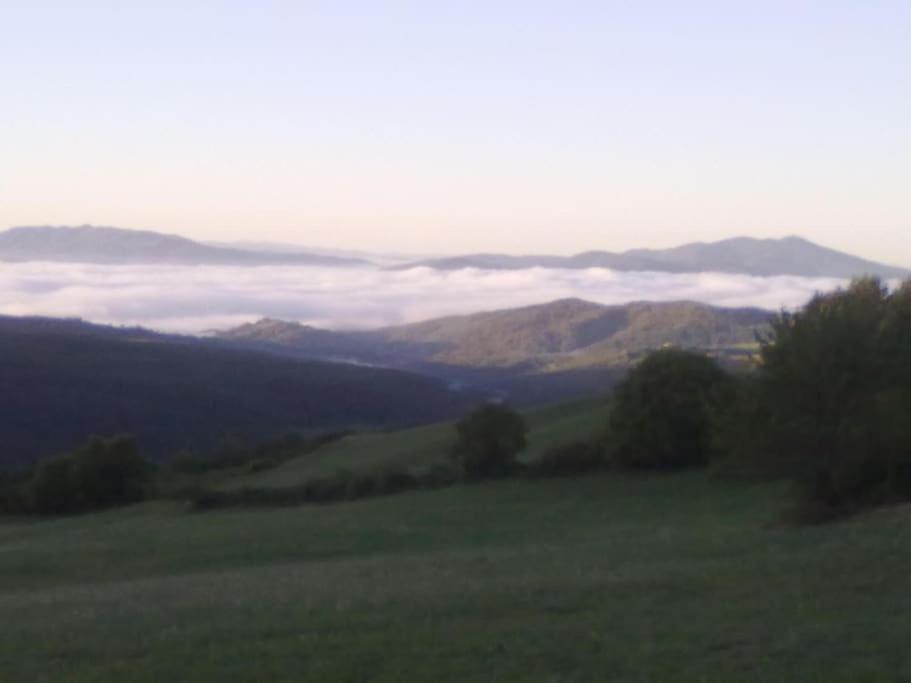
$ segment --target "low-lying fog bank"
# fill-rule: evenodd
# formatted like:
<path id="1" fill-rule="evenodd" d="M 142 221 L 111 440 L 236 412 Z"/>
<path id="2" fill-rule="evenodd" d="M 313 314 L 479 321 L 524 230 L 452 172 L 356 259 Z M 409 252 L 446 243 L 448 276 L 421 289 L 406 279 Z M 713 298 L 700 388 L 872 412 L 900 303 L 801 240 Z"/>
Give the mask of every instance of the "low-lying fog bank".
<path id="1" fill-rule="evenodd" d="M 573 296 L 608 305 L 640 300 L 691 300 L 721 306 L 755 306 L 772 310 L 804 304 L 814 292 L 829 290 L 845 282 L 835 278 L 763 277 L 716 273 L 678 274 L 647 272 L 617 272 L 604 269 L 572 270 L 535 268 L 512 271 L 471 270 L 441 271 L 424 268 L 396 271 L 368 268 L 185 266 L 110 266 L 52 263 L 4 263 L 0 265 L 0 314 L 76 317 L 100 323 L 138 325 L 164 331 L 202 333 L 269 316 L 329 328 L 365 328 L 417 321 L 441 316 L 539 303 Z"/>

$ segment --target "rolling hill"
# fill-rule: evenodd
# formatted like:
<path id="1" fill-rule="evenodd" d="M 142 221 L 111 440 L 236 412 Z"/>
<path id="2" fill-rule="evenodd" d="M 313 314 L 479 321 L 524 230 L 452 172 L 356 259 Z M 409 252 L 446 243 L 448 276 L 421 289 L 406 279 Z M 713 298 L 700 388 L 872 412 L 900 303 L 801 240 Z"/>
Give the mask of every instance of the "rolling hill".
<path id="1" fill-rule="evenodd" d="M 384 433 L 369 432 L 347 435 L 315 450 L 290 459 L 277 467 L 256 472 L 244 473 L 229 478 L 220 484 L 222 489 L 255 488 L 294 488 L 315 477 L 332 475 L 341 468 L 356 472 L 373 471 L 387 467 L 405 469 L 417 473 L 449 462 L 456 435 L 455 422 L 443 422 Z M 558 404 L 528 411 L 524 415 L 528 427 L 527 446 L 519 457 L 524 462 L 533 462 L 555 447 L 578 440 L 595 439 L 606 431 L 610 397 L 603 396 Z"/>
<path id="2" fill-rule="evenodd" d="M 448 270 L 468 268 L 491 269 L 519 269 L 535 267 L 581 269 L 595 267 L 623 271 L 651 271 L 681 273 L 712 272 L 737 273 L 758 276 L 792 275 L 808 277 L 825 277 L 848 278 L 868 274 L 877 275 L 886 279 L 907 277 L 911 272 L 907 269 L 874 262 L 818 245 L 800 237 L 793 236 L 779 239 L 760 239 L 740 237 L 710 243 L 698 242 L 667 249 L 636 249 L 618 253 L 605 251 L 589 251 L 566 257 L 540 255 L 536 256 L 515 256 L 499 254 L 476 254 L 418 261 L 398 266 L 402 268 L 425 267 Z"/>
<path id="3" fill-rule="evenodd" d="M 116 265 L 125 264 L 240 265 L 280 265 L 345 266 L 366 265 L 367 261 L 356 258 L 322 254 L 282 251 L 272 252 L 203 244 L 186 238 L 155 232 L 91 226 L 57 227 L 45 226 L 12 228 L 0 234 L 0 261 L 18 262 L 33 261 L 78 262 Z"/>
<path id="4" fill-rule="evenodd" d="M 632 362 L 648 351 L 667 345 L 704 350 L 728 357 L 749 355 L 744 348 L 755 344 L 756 334 L 765 331 L 770 313 L 757 309 L 727 309 L 690 302 L 647 303 L 607 306 L 576 299 L 565 299 L 539 305 L 430 320 L 424 322 L 365 331 L 334 331 L 267 318 L 220 333 L 218 338 L 234 344 L 296 357 L 386 366 L 415 371 L 504 396 L 519 405 L 533 405 L 599 393 L 615 382 Z"/>
<path id="5" fill-rule="evenodd" d="M 205 450 L 218 446 L 226 436 L 255 441 L 291 430 L 324 431 L 366 427 L 383 428 L 418 424 L 459 414 L 482 399 L 478 395 L 450 390 L 438 380 L 401 371 L 295 359 L 230 347 L 216 341 L 160 335 L 139 329 L 109 328 L 71 320 L 0 317 L 0 461 L 5 465 L 25 463 L 75 446 L 91 435 L 135 434 L 145 454 L 158 459 L 185 448 Z"/>
<path id="6" fill-rule="evenodd" d="M 690 302 L 649 303 L 645 302 L 608 306 L 576 299 L 565 299 L 539 305 L 442 318 L 406 325 L 354 332 L 331 331 L 279 320 L 265 319 L 222 332 L 220 338 L 231 341 L 285 349 L 316 358 L 348 359 L 356 362 L 412 367 L 434 364 L 471 368 L 507 368 L 519 366 L 541 369 L 573 359 L 575 365 L 601 365 L 600 357 L 608 350 L 633 355 L 668 344 L 686 348 L 719 349 L 754 342 L 756 333 L 765 329 L 770 313 L 759 309 L 728 309 Z"/>

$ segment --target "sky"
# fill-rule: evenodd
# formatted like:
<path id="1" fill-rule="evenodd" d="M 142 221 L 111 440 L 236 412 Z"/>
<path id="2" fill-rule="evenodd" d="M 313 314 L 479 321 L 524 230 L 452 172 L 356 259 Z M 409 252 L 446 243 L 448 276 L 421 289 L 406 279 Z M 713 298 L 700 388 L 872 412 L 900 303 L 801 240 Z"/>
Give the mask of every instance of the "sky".
<path id="1" fill-rule="evenodd" d="M 741 235 L 776 237 L 793 234 L 873 259 L 911 267 L 911 1 L 752 1 L 354 2 L 159 0 L 155 2 L 0 0 L 0 226 L 93 224 L 159 230 L 205 240 L 269 240 L 327 247 L 420 253 L 483 251 L 570 253 L 590 249 L 655 247 Z"/>

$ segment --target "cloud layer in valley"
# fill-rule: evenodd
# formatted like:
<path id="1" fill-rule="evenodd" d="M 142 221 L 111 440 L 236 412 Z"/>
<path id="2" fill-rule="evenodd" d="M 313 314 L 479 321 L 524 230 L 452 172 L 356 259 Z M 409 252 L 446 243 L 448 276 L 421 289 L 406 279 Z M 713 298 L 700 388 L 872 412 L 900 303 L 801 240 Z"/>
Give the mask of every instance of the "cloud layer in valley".
<path id="1" fill-rule="evenodd" d="M 681 274 L 612 271 L 603 269 L 569 270 L 535 268 L 515 271 L 438 271 L 422 267 L 399 271 L 364 268 L 248 267 L 194 266 L 103 266 L 84 264 L 0 263 L 0 314 L 76 317 L 93 322 L 141 326 L 164 331 L 199 333 L 224 328 L 268 316 L 329 328 L 366 328 L 412 322 L 441 316 L 528 305 L 572 296 L 609 305 L 641 300 L 692 300 L 721 306 L 796 307 L 806 302 L 815 291 L 825 291 L 844 283 L 834 278 L 760 277 L 715 273 Z"/>

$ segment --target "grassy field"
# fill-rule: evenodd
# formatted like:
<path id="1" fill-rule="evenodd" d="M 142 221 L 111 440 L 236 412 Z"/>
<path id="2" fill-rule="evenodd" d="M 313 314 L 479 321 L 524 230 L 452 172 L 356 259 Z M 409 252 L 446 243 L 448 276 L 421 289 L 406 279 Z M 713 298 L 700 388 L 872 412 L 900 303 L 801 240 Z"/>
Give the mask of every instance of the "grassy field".
<path id="1" fill-rule="evenodd" d="M 342 468 L 360 470 L 388 465 L 416 470 L 447 461 L 455 435 L 453 423 L 443 423 L 389 433 L 369 433 L 347 436 L 316 451 L 289 461 L 278 467 L 248 476 L 234 477 L 223 483 L 224 488 L 247 486 L 264 488 L 294 486 L 314 477 L 330 475 Z M 528 446 L 521 458 L 527 461 L 536 459 L 552 447 L 576 440 L 590 439 L 605 428 L 608 408 L 606 398 L 558 405 L 527 413 L 528 432 Z"/>
<path id="2" fill-rule="evenodd" d="M 584 478 L 504 481 L 325 506 L 188 513 L 180 503 L 156 502 L 96 515 L 47 521 L 0 520 L 0 681 L 522 681 L 845 682 L 911 680 L 911 511 L 906 507 L 883 510 L 832 525 L 794 529 L 773 524 L 788 497 L 780 485 L 721 483 L 704 475 L 628 476 L 608 473 Z M 583 405 L 537 414 L 539 434 L 571 434 L 590 422 Z"/>
<path id="3" fill-rule="evenodd" d="M 640 478 L 604 476 L 543 482 L 503 482 L 323 507 L 191 514 L 172 504 L 149 504 L 122 511 L 60 521 L 0 524 L 0 676 L 9 681 L 311 680 L 318 681 L 897 681 L 911 676 L 907 645 L 911 630 L 911 521 L 906 510 L 896 509 L 825 527 L 780 530 L 766 525 L 782 504 L 777 488 L 723 485 L 699 475 Z"/>

